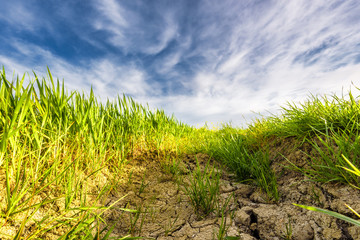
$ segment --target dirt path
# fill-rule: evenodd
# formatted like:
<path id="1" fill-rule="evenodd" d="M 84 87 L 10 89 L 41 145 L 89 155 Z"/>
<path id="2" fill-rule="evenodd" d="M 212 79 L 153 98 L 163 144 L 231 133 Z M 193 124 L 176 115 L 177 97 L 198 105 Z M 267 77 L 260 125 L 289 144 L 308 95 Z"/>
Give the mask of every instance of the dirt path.
<path id="1" fill-rule="evenodd" d="M 109 211 L 105 216 L 107 221 L 116 225 L 112 236 L 124 236 L 129 234 L 154 239 L 217 239 L 223 224 L 226 223 L 227 236 L 235 237 L 227 239 L 241 239 L 245 240 L 258 239 L 292 239 L 296 240 L 319 239 L 360 239 L 360 228 L 353 226 L 329 216 L 295 207 L 292 203 L 296 203 L 326 208 L 352 217 L 356 216 L 343 204 L 347 203 L 355 209 L 360 209 L 360 195 L 358 191 L 348 186 L 337 184 L 321 184 L 308 181 L 301 175 L 284 168 L 279 163 L 275 169 L 278 174 L 280 200 L 277 204 L 267 202 L 264 194 L 254 186 L 238 183 L 232 174 L 223 171 L 220 183 L 220 197 L 219 202 L 223 203 L 227 198 L 234 196 L 223 215 L 216 211 L 205 217 L 197 214 L 183 188 L 187 185 L 178 181 L 186 183 L 196 165 L 196 157 L 203 168 L 210 158 L 203 154 L 185 156 L 182 160 L 182 170 L 172 175 L 170 166 L 156 161 L 156 157 L 149 159 L 135 159 L 126 166 L 119 187 L 108 200 L 108 205 L 126 195 L 117 205 L 126 208 L 137 209 L 141 213 L 131 213 L 118 210 Z"/>

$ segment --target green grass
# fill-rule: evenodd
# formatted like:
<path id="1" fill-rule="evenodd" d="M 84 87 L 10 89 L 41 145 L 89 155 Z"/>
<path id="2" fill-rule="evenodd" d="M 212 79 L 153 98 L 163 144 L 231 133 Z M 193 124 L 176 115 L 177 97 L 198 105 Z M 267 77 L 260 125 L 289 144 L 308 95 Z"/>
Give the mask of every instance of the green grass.
<path id="1" fill-rule="evenodd" d="M 203 150 L 217 159 L 230 168 L 236 175 L 238 181 L 253 183 L 260 187 L 268 196 L 268 201 L 278 201 L 279 199 L 275 174 L 270 167 L 271 163 L 271 159 L 269 157 L 267 149 L 259 149 L 249 144 L 247 137 L 241 129 L 237 129 L 226 126 L 226 127 L 212 135 L 206 140 L 206 146 Z"/>
<path id="2" fill-rule="evenodd" d="M 237 237 L 227 236 L 227 232 L 233 221 L 235 212 L 230 210 L 230 205 L 234 202 L 236 201 L 234 195 L 232 194 L 224 200 L 221 204 L 219 203 L 217 207 L 218 214 L 217 212 L 217 215 L 222 218 L 220 218 L 219 230 L 216 233 L 216 239 L 221 240 L 231 239 L 236 240 L 240 239 L 240 237 Z M 229 216 L 231 220 L 229 224 L 229 222 L 227 222 L 227 216 Z"/>
<path id="3" fill-rule="evenodd" d="M 89 236 L 88 225 L 101 222 L 99 212 L 110 208 L 103 208 L 103 202 L 110 191 L 114 188 L 123 165 L 134 156 L 149 151 L 155 151 L 159 154 L 170 152 L 181 154 L 181 142 L 195 130 L 165 114 L 162 110 L 150 111 L 148 107 L 137 104 L 130 97 L 122 96 L 113 101 L 99 102 L 91 89 L 89 95 L 73 91 L 68 94 L 63 83 L 54 80 L 49 70 L 47 79 L 40 79 L 35 75 L 29 84 L 25 86 L 25 75 L 12 81 L 7 80 L 4 68 L 0 76 L 0 168 L 5 180 L 5 202 L 0 202 L 0 228 L 20 223 L 17 236 L 39 237 L 57 229 L 67 229 L 63 234 L 70 238 L 77 238 Z M 35 214 L 39 209 L 46 212 L 40 219 L 34 219 Z M 104 172 L 113 173 L 110 178 L 104 181 Z M 56 207 L 60 207 L 59 211 L 49 210 Z M 35 227 L 28 228 L 36 220 Z"/>
<path id="4" fill-rule="evenodd" d="M 337 132 L 349 130 L 355 133 L 359 132 L 360 110 L 357 98 L 353 96 L 352 92 L 349 92 L 348 96 L 339 97 L 335 95 L 327 96 L 317 96 L 311 95 L 305 102 L 296 104 L 292 103 L 288 103 L 287 107 L 282 107 L 282 113 L 278 115 L 270 117 L 266 119 L 258 120 L 249 126 L 248 130 L 253 133 L 258 138 L 260 137 L 265 138 L 270 136 L 285 137 L 295 137 L 302 140 L 303 138 L 313 136 L 317 133 L 322 133 L 327 134 L 330 128 Z"/>
<path id="5" fill-rule="evenodd" d="M 289 103 L 279 115 L 256 120 L 245 129 L 235 128 L 230 125 L 224 125 L 220 130 L 211 130 L 205 127 L 196 129 L 180 122 L 173 116 L 166 115 L 163 110 L 150 110 L 148 106 L 139 105 L 132 98 L 122 95 L 111 101 L 100 102 L 92 89 L 88 94 L 66 90 L 64 83 L 53 79 L 49 70 L 47 78 L 40 78 L 34 73 L 33 79 L 29 76 L 30 82 L 26 84 L 26 75 L 11 81 L 7 79 L 4 68 L 0 75 L 0 179 L 2 186 L 0 193 L 5 197 L 0 201 L 0 237 L 20 239 L 24 236 L 28 238 L 44 238 L 48 233 L 59 231 L 68 239 L 94 239 L 96 235 L 107 238 L 114 229 L 101 218 L 105 212 L 118 207 L 116 204 L 106 208 L 103 203 L 111 191 L 115 189 L 121 175 L 123 166 L 137 156 L 149 152 L 156 153 L 161 162 L 164 172 L 170 172 L 176 180 L 181 171 L 180 161 L 183 154 L 206 153 L 235 174 L 238 181 L 257 186 L 267 195 L 267 202 L 278 202 L 281 198 L 278 191 L 276 176 L 272 169 L 275 159 L 272 147 L 276 142 L 282 144 L 285 139 L 294 139 L 300 146 L 305 143 L 310 144 L 312 151 L 306 152 L 308 161 L 306 166 L 299 166 L 294 163 L 289 162 L 293 169 L 318 182 L 340 182 L 359 188 L 359 177 L 354 169 L 360 166 L 360 108 L 357 97 L 350 92 L 347 96 L 310 96 L 308 100 L 299 104 Z M 187 192 L 196 212 L 205 216 L 215 210 L 220 175 L 208 164 L 202 172 L 199 165 L 192 174 Z M 1 229 L 10 226 L 16 228 L 16 236 L 7 236 Z M 145 177 L 139 195 L 146 188 Z M 226 236 L 225 232 L 221 230 L 219 237 Z M 40 210 L 43 214 L 38 216 Z"/>
<path id="6" fill-rule="evenodd" d="M 315 207 L 302 205 L 298 204 L 294 204 L 294 205 L 308 210 L 322 213 L 342 220 L 352 224 L 360 227 L 360 221 L 341 214 L 331 211 L 328 210 Z M 360 177 L 360 171 L 358 167 L 357 167 L 352 163 L 351 163 L 343 154 L 342 157 L 347 165 L 345 166 L 341 166 L 343 170 L 347 171 L 346 172 L 358 177 Z M 359 213 L 352 208 L 346 204 L 345 204 L 358 218 L 360 217 Z M 351 185 L 358 189 L 360 189 L 360 185 Z"/>
<path id="7" fill-rule="evenodd" d="M 210 167 L 209 164 L 210 159 L 202 170 L 197 159 L 196 160 L 196 168 L 191 175 L 189 180 L 189 184 L 184 184 L 183 188 L 189 198 L 191 203 L 193 206 L 196 213 L 201 217 L 201 216 L 205 217 L 216 210 L 217 205 L 219 198 L 220 175 L 221 173 L 214 168 L 216 167 Z"/>

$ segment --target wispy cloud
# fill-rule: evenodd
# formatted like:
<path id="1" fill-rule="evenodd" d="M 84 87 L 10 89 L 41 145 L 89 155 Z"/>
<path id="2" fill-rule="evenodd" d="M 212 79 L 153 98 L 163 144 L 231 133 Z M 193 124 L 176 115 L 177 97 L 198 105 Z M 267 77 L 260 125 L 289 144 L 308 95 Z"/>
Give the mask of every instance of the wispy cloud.
<path id="1" fill-rule="evenodd" d="M 33 12 L 29 11 L 28 5 L 23 2 L 14 0 L 16 1 L 1 1 L 1 9 L 0 20 L 1 20 L 8 23 L 11 28 L 18 30 L 16 31 L 23 30 L 28 30 L 33 31 L 35 26 L 36 18 L 35 14 Z"/>
<path id="2" fill-rule="evenodd" d="M 72 65 L 38 46 L 30 44 L 25 44 L 18 42 L 13 45 L 23 56 L 27 56 L 27 60 L 21 62 L 17 59 L 13 59 L 0 54 L 0 63 L 5 66 L 7 73 L 14 71 L 19 75 L 34 69 L 38 76 L 46 76 L 46 66 L 49 66 L 52 73 L 55 78 L 64 79 L 66 86 L 72 90 L 83 90 L 87 93 L 92 85 L 97 95 L 104 100 L 113 98 L 120 94 L 124 93 L 130 96 L 138 97 L 149 96 L 159 94 L 155 84 L 149 84 L 146 73 L 132 64 L 117 65 L 106 59 L 93 60 L 89 62 L 87 67 L 80 68 Z M 28 66 L 32 66 L 30 70 Z M 36 55 L 31 55 L 36 52 Z"/>
<path id="3" fill-rule="evenodd" d="M 101 96 L 108 96 L 109 98 L 113 98 L 117 95 L 123 93 L 131 96 L 140 98 L 143 97 L 149 97 L 158 93 L 156 86 L 151 84 L 147 82 L 147 78 L 146 73 L 139 69 L 134 66 L 124 65 L 126 66 L 119 66 L 115 65 L 107 60 L 103 60 L 99 62 L 92 62 L 89 72 L 84 73 L 84 76 L 87 78 L 86 81 L 91 83 L 95 88 Z"/>
<path id="4" fill-rule="evenodd" d="M 220 105 L 225 104 L 221 112 L 216 108 L 206 108 L 217 116 L 227 115 L 231 112 L 237 112 L 239 107 L 244 115 L 250 112 L 249 106 L 254 111 L 274 110 L 287 101 L 296 101 L 303 100 L 310 92 L 317 93 L 335 92 L 339 93 L 343 86 L 348 89 L 353 81 L 357 81 L 359 65 L 354 64 L 356 57 L 359 53 L 360 49 L 357 43 L 360 38 L 360 29 L 349 24 L 354 21 L 354 7 L 360 10 L 358 5 L 348 2 L 330 4 L 325 6 L 319 1 L 298 1 L 294 2 L 282 1 L 277 1 L 270 6 L 265 3 L 242 10 L 243 3 L 228 2 L 228 8 L 234 10 L 227 13 L 221 14 L 221 8 L 208 6 L 212 15 L 223 15 L 225 23 L 231 23 L 231 28 L 227 27 L 228 35 L 222 35 L 222 29 L 224 22 L 217 23 L 207 22 L 211 29 L 204 27 L 202 32 L 203 38 L 216 38 L 209 40 L 210 44 L 222 38 L 223 44 L 215 47 L 208 44 L 201 45 L 195 50 L 205 58 L 207 63 L 203 68 L 206 74 L 200 73 L 194 77 L 193 86 L 198 94 L 203 97 L 208 97 L 208 104 Z M 200 110 L 206 106 L 199 106 Z M 210 111 L 203 114 L 210 115 Z M 339 77 L 338 72 L 343 73 Z"/>
<path id="5" fill-rule="evenodd" d="M 0 21 L 5 25 L 1 39 L 4 43 L 0 50 L 0 61 L 8 70 L 20 72 L 33 70 L 45 74 L 47 64 L 56 77 L 64 78 L 68 88 L 88 90 L 91 84 L 98 95 L 105 99 L 124 93 L 132 96 L 140 102 L 163 108 L 169 113 L 174 113 L 179 119 L 192 124 L 201 124 L 205 122 L 232 122 L 239 124 L 246 122 L 243 118 L 252 119 L 259 112 L 266 115 L 268 111 L 275 113 L 279 111 L 279 107 L 289 101 L 302 101 L 310 94 L 341 93 L 342 89 L 349 89 L 352 81 L 356 85 L 360 77 L 360 18 L 360 4 L 355 0 L 344 1 L 334 0 L 325 3 L 319 0 L 279 1 L 237 1 L 233 0 L 217 1 L 137 1 L 94 0 L 84 3 L 66 2 L 52 16 L 48 14 L 38 15 L 40 11 L 47 12 L 56 7 L 50 4 L 39 5 L 36 1 L 25 2 L 17 1 L 13 4 L 3 3 L 7 11 L 0 16 Z"/>
<path id="6" fill-rule="evenodd" d="M 140 52 L 146 54 L 154 55 L 165 49 L 168 45 L 177 35 L 177 25 L 171 11 L 163 12 L 155 8 L 153 14 L 150 18 L 144 18 L 142 14 L 148 15 L 149 13 L 146 5 L 136 5 L 138 12 L 130 8 L 124 8 L 127 6 L 122 6 L 120 2 L 113 0 L 107 0 L 103 1 L 94 1 L 93 4 L 98 10 L 103 17 L 95 20 L 93 24 L 95 28 L 99 30 L 102 29 L 109 31 L 111 33 L 110 42 L 114 45 L 122 48 L 127 53 L 133 53 Z"/>

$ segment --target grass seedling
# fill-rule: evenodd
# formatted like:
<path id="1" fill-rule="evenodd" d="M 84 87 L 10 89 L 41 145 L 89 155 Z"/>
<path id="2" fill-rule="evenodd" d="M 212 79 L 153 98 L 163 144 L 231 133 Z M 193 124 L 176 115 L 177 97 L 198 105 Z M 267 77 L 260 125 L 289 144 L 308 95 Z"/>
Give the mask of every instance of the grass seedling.
<path id="1" fill-rule="evenodd" d="M 146 173 L 145 171 L 143 178 L 142 179 L 142 180 L 138 193 L 139 196 L 143 193 L 145 189 L 149 184 L 150 183 L 145 183 Z"/>
<path id="2" fill-rule="evenodd" d="M 209 168 L 209 160 L 206 165 L 203 172 L 196 157 L 196 162 L 197 166 L 193 173 L 191 174 L 189 186 L 184 186 L 184 189 L 190 200 L 194 208 L 196 213 L 200 216 L 202 214 L 206 216 L 211 213 L 215 210 L 218 199 L 219 193 L 219 187 L 220 173 L 216 171 L 215 167 Z"/>
<path id="3" fill-rule="evenodd" d="M 309 210 L 326 214 L 330 216 L 338 218 L 338 219 L 343 220 L 352 224 L 360 227 L 360 221 L 335 212 L 324 209 L 319 208 L 311 206 L 307 206 L 293 203 L 293 205 Z M 358 213 L 353 210 L 350 208 L 349 208 L 350 210 L 355 212 L 357 215 Z M 360 218 L 360 215 L 359 216 Z"/>
<path id="4" fill-rule="evenodd" d="M 267 152 L 264 153 L 260 151 L 252 155 L 249 155 L 251 164 L 252 174 L 256 183 L 261 189 L 265 191 L 268 197 L 268 202 L 272 201 L 273 199 L 276 203 L 279 199 L 279 195 L 277 187 L 277 182 L 276 177 L 273 171 L 271 170 L 270 165 L 270 160 Z"/>
<path id="5" fill-rule="evenodd" d="M 131 172 L 129 174 L 128 180 L 128 184 L 132 184 L 132 180 L 133 170 L 131 170 Z"/>
<path id="6" fill-rule="evenodd" d="M 314 201 L 319 205 L 323 205 L 320 200 L 320 196 L 318 192 L 315 190 L 314 186 L 312 186 L 312 191 L 311 189 L 312 195 L 310 196 L 313 201 Z"/>
<path id="7" fill-rule="evenodd" d="M 228 226 L 227 219 L 229 218 L 227 218 L 231 200 L 235 201 L 234 200 L 234 196 L 233 194 L 228 197 L 227 197 L 221 207 L 220 204 L 219 204 L 217 208 L 218 212 L 218 216 L 221 216 L 218 233 L 217 231 L 216 236 L 216 237 L 219 240 L 230 239 L 238 239 L 240 238 L 226 236 L 229 228 L 232 223 L 232 222 Z M 230 219 L 232 220 L 234 216 L 234 212 L 230 213 Z"/>
<path id="8" fill-rule="evenodd" d="M 129 235 L 130 233 L 133 237 L 136 233 L 141 234 L 142 229 L 147 211 L 147 207 L 144 212 L 143 209 L 143 207 L 140 205 L 136 208 L 137 209 L 130 214 L 130 218 Z M 138 224 L 138 222 L 140 219 L 140 223 Z M 140 218 L 141 216 L 141 220 Z M 140 225 L 138 226 L 136 225 Z"/>
<path id="9" fill-rule="evenodd" d="M 291 217 L 289 217 L 288 221 L 289 222 L 285 224 L 285 232 L 283 236 L 281 237 L 285 240 L 291 240 L 292 238 L 292 233 L 293 235 L 292 228 Z"/>
<path id="10" fill-rule="evenodd" d="M 171 218 L 170 218 L 168 223 L 164 226 L 164 234 L 166 238 L 171 232 L 175 230 L 174 227 L 177 221 L 179 216 L 177 215 L 173 221 Z"/>
<path id="11" fill-rule="evenodd" d="M 168 157 L 167 157 L 165 161 L 161 162 L 161 166 L 164 172 L 171 175 L 173 180 L 178 183 L 179 181 L 179 176 L 181 173 L 182 175 L 184 171 L 183 171 L 181 163 L 182 163 L 181 160 L 175 159 L 177 158 L 171 158 L 170 156 Z"/>

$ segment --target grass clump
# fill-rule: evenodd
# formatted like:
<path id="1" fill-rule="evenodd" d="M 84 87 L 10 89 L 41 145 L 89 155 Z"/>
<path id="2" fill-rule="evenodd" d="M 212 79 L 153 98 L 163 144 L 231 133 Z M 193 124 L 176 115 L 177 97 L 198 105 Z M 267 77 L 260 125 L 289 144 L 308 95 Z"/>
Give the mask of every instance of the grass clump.
<path id="1" fill-rule="evenodd" d="M 352 163 L 359 167 L 360 147 L 359 136 L 351 132 L 342 130 L 336 133 L 333 129 L 330 129 L 327 134 L 320 134 L 313 138 L 307 140 L 311 145 L 313 150 L 311 154 L 307 153 L 308 157 L 307 167 L 299 167 L 292 163 L 293 168 L 301 172 L 309 178 L 319 182 L 338 182 L 347 183 L 351 185 L 357 186 L 360 184 L 358 176 L 349 171 L 345 171 L 345 167 L 347 167 L 348 163 L 342 156 L 349 156 L 354 159 Z"/>
<path id="2" fill-rule="evenodd" d="M 356 226 L 360 226 L 360 221 L 341 214 L 331 211 L 328 210 L 315 207 L 302 205 L 298 204 L 294 204 L 294 205 L 308 210 L 322 213 L 342 220 L 350 223 Z M 342 155 L 343 158 L 348 165 L 348 166 L 342 168 L 346 171 L 358 177 L 360 177 L 360 170 L 344 156 Z M 360 217 L 360 214 L 356 211 L 346 204 L 345 205 L 358 217 Z M 360 184 L 356 186 L 353 186 L 358 189 L 359 189 Z"/>
<path id="3" fill-rule="evenodd" d="M 327 96 L 318 96 L 312 95 L 303 103 L 288 103 L 286 107 L 282 107 L 282 111 L 280 115 L 274 116 L 264 119 L 255 121 L 254 123 L 249 126 L 247 135 L 251 135 L 258 140 L 275 136 L 278 137 L 294 137 L 300 139 L 313 136 L 316 134 L 321 133 L 327 134 L 329 129 L 332 129 L 336 132 L 352 129 L 352 131 L 358 133 L 360 127 L 353 123 L 359 123 L 360 119 L 360 109 L 357 98 L 353 96 L 351 90 L 348 95 L 348 99 L 343 96 L 339 97 L 335 95 Z"/>
<path id="4" fill-rule="evenodd" d="M 219 195 L 220 177 L 220 172 L 216 171 L 215 167 L 209 168 L 209 162 L 206 164 L 204 169 L 201 168 L 197 159 L 195 160 L 197 165 L 189 180 L 190 181 L 188 185 L 184 185 L 184 190 L 189 197 L 190 201 L 194 208 L 196 213 L 200 216 L 206 216 L 215 211 L 217 204 Z"/>
<path id="5" fill-rule="evenodd" d="M 4 198 L 0 199 L 0 237 L 23 236 L 30 238 L 42 237 L 50 233 L 77 239 L 86 238 L 90 233 L 107 236 L 112 228 L 103 221 L 101 216 L 105 211 L 109 211 L 117 206 L 105 207 L 104 200 L 115 187 L 123 165 L 132 158 L 148 151 L 160 153 L 173 152 L 180 155 L 182 149 L 179 145 L 183 136 L 191 134 L 192 128 L 179 122 L 173 117 L 169 117 L 162 110 L 150 111 L 148 107 L 137 104 L 130 97 L 120 96 L 114 101 L 99 102 L 91 89 L 88 96 L 75 91 L 68 93 L 65 89 L 64 84 L 54 80 L 49 70 L 47 79 L 39 79 L 34 73 L 34 79 L 25 86 L 25 76 L 9 82 L 3 69 L 0 76 L 0 182 L 4 187 L 0 193 Z"/>
<path id="6" fill-rule="evenodd" d="M 217 132 L 215 136 L 208 140 L 206 148 L 206 151 L 220 161 L 236 174 L 238 180 L 244 182 L 250 182 L 254 183 L 264 191 L 268 197 L 267 201 L 279 201 L 279 196 L 277 188 L 276 176 L 270 167 L 271 163 L 267 149 L 260 149 L 250 145 L 248 142 L 247 136 L 243 134 L 243 130 L 232 128 L 228 126 Z"/>
<path id="7" fill-rule="evenodd" d="M 278 201 L 280 197 L 277 188 L 277 182 L 275 174 L 271 167 L 275 158 L 279 156 L 273 149 L 274 144 L 280 145 L 285 143 L 289 139 L 293 139 L 293 146 L 308 143 L 311 147 L 311 151 L 304 153 L 308 156 L 306 165 L 299 166 L 294 162 L 289 161 L 293 167 L 313 180 L 323 182 L 341 182 L 358 186 L 358 177 L 343 169 L 347 164 L 342 157 L 342 155 L 354 160 L 351 162 L 358 167 L 360 154 L 359 149 L 360 106 L 356 97 L 355 98 L 350 91 L 347 97 L 327 96 L 322 97 L 311 95 L 308 100 L 300 104 L 289 103 L 287 107 L 283 107 L 280 115 L 254 121 L 247 129 L 234 128 L 229 125 L 224 125 L 220 130 L 208 131 L 198 147 L 199 151 L 206 152 L 225 165 L 236 174 L 239 181 L 250 182 L 254 183 L 266 193 L 269 201 Z"/>

